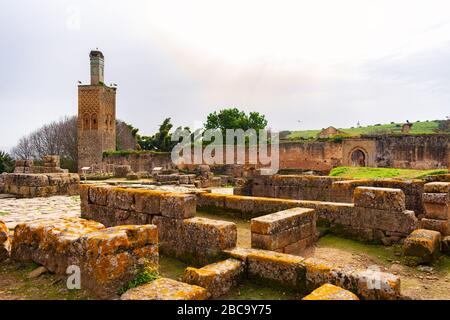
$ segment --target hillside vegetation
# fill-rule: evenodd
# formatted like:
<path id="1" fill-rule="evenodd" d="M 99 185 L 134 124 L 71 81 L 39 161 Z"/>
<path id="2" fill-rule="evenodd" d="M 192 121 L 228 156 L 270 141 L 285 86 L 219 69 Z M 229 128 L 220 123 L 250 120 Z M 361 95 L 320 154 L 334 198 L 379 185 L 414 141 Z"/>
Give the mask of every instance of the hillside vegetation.
<path id="1" fill-rule="evenodd" d="M 350 136 L 357 136 L 365 134 L 400 134 L 401 132 L 402 123 L 392 123 L 388 124 L 379 124 L 360 127 L 344 128 L 337 128 Z M 413 125 L 411 129 L 410 134 L 429 134 L 436 133 L 442 120 L 422 121 L 413 122 Z M 285 137 L 290 140 L 305 139 L 311 139 L 316 137 L 316 135 L 322 130 L 305 130 L 301 131 L 292 131 Z"/>

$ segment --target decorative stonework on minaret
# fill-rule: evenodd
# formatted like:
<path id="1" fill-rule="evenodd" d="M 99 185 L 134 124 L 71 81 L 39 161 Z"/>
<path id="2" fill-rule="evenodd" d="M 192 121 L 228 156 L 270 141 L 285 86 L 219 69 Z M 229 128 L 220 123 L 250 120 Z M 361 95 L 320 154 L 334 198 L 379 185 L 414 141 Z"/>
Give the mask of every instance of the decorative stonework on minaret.
<path id="1" fill-rule="evenodd" d="M 104 151 L 114 151 L 116 148 L 116 117 L 115 106 L 116 88 L 104 85 L 104 57 L 101 51 L 90 51 L 90 69 L 91 85 L 78 85 L 78 168 L 80 172 L 82 167 L 90 167 L 96 171 L 100 170 Z"/>

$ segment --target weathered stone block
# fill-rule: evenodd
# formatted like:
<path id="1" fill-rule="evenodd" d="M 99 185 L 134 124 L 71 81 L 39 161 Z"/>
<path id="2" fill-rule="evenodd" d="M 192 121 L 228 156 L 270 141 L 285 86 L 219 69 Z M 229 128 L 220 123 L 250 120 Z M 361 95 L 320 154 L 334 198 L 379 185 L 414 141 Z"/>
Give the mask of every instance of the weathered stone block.
<path id="1" fill-rule="evenodd" d="M 352 280 L 348 282 L 345 279 L 349 277 L 337 277 L 335 284 L 342 286 L 347 289 L 352 290 L 352 287 L 356 286 L 354 293 L 363 299 L 370 300 L 396 300 L 400 298 L 400 278 L 392 274 L 383 272 L 376 270 L 367 269 L 362 271 L 357 271 L 350 273 L 349 278 Z"/>
<path id="2" fill-rule="evenodd" d="M 309 237 L 301 239 L 296 242 L 291 243 L 287 245 L 283 248 L 283 253 L 289 254 L 298 255 L 302 253 L 308 248 L 312 247 L 316 241 L 316 237 L 314 236 L 309 236 Z"/>
<path id="3" fill-rule="evenodd" d="M 234 259 L 229 259 L 222 261 L 205 266 L 199 269 L 188 267 L 185 271 L 183 281 L 187 283 L 197 285 L 204 288 L 208 291 L 208 296 L 212 298 L 216 298 L 227 293 L 232 287 L 237 285 L 243 276 L 245 271 L 245 265 L 242 261 Z"/>
<path id="4" fill-rule="evenodd" d="M 194 217 L 196 210 L 196 199 L 195 195 L 188 194 L 184 194 L 168 193 L 163 196 L 160 201 L 160 211 L 163 216 L 172 218 L 183 219 Z"/>
<path id="5" fill-rule="evenodd" d="M 270 282 L 281 286 L 303 291 L 305 287 L 306 268 L 302 257 L 262 250 L 250 252 L 247 257 L 248 273 L 249 278 L 266 282 Z"/>
<path id="6" fill-rule="evenodd" d="M 260 234 L 265 235 L 270 235 L 274 234 L 293 228 L 298 227 L 302 225 L 308 224 L 312 224 L 315 219 L 315 213 L 313 209 L 297 208 L 294 208 L 286 210 L 277 212 L 263 216 L 251 219 L 251 232 Z"/>
<path id="7" fill-rule="evenodd" d="M 442 220 L 436 219 L 423 218 L 420 222 L 420 226 L 422 229 L 426 229 L 433 230 L 440 232 L 443 236 L 450 235 L 450 227 L 449 220 Z"/>
<path id="8" fill-rule="evenodd" d="M 113 189 L 111 186 L 89 186 L 88 189 L 89 199 L 89 203 L 91 203 L 97 205 L 105 206 L 109 203 L 107 203 L 108 197 L 108 192 Z"/>
<path id="9" fill-rule="evenodd" d="M 446 220 L 450 219 L 450 203 L 446 203 L 442 204 L 440 203 L 436 203 L 424 202 L 425 212 L 426 212 L 425 216 L 426 218 L 435 219 Z"/>
<path id="10" fill-rule="evenodd" d="M 137 212 L 141 212 L 153 215 L 161 215 L 160 202 L 161 200 L 167 192 L 152 190 L 143 190 L 135 189 L 133 191 L 135 198 L 135 209 Z"/>
<path id="11" fill-rule="evenodd" d="M 426 183 L 424 186 L 424 192 L 427 193 L 450 193 L 450 182 L 432 182 L 430 183 Z"/>
<path id="12" fill-rule="evenodd" d="M 108 207 L 120 209 L 125 210 L 135 210 L 134 194 L 132 189 L 119 188 L 112 188 L 107 190 L 107 203 Z"/>
<path id="13" fill-rule="evenodd" d="M 417 263 L 428 263 L 432 261 L 436 256 L 439 252 L 440 248 L 441 234 L 436 231 L 421 229 L 417 229 L 412 232 L 404 241 L 403 249 L 405 256 L 411 256 L 417 258 Z"/>
<path id="14" fill-rule="evenodd" d="M 398 189 L 386 188 L 364 187 L 357 187 L 354 192 L 353 200 L 356 207 L 370 208 L 394 212 L 401 212 L 406 210 L 405 199 L 405 195 L 402 190 Z"/>
<path id="15" fill-rule="evenodd" d="M 312 292 L 301 300 L 360 300 L 356 295 L 349 291 L 334 285 L 330 284 L 325 284 L 320 287 Z"/>
<path id="16" fill-rule="evenodd" d="M 202 192 L 197 194 L 197 207 L 200 209 L 206 210 L 211 209 L 217 209 L 221 210 L 225 208 L 225 198 L 228 196 L 221 194 L 210 193 L 204 192 Z"/>
<path id="17" fill-rule="evenodd" d="M 80 267 L 82 276 L 81 283 L 82 288 L 88 289 L 100 298 L 108 298 L 116 296 L 118 290 L 144 270 L 158 268 L 158 239 L 156 226 L 152 225 L 128 226 L 122 226 L 111 228 L 106 228 L 97 222 L 74 218 L 67 218 L 20 224 L 16 227 L 11 252 L 11 258 L 20 261 L 32 261 L 41 264 L 54 273 L 65 275 L 68 266 L 75 265 Z"/>
<path id="18" fill-rule="evenodd" d="M 207 289 L 194 285 L 192 285 L 166 278 L 160 278 L 138 287 L 129 290 L 121 296 L 121 300 L 203 300 L 207 299 Z"/>
<path id="19" fill-rule="evenodd" d="M 10 249 L 11 245 L 11 241 L 9 235 L 9 231 L 4 222 L 0 220 L 0 262 L 6 260 L 9 256 Z"/>

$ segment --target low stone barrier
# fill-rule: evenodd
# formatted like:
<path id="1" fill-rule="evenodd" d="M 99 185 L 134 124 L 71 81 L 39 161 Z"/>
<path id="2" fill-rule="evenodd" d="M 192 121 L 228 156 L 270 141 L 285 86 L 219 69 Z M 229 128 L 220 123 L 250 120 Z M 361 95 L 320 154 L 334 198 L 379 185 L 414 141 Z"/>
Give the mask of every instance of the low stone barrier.
<path id="1" fill-rule="evenodd" d="M 307 248 L 313 245 L 317 237 L 316 222 L 317 218 L 314 209 L 293 208 L 256 218 L 251 219 L 251 244 L 252 248 L 270 250 L 292 254 L 300 254 Z"/>
<path id="2" fill-rule="evenodd" d="M 422 198 L 425 209 L 425 218 L 421 219 L 421 228 L 438 231 L 444 236 L 450 235 L 450 182 L 433 182 L 425 185 L 425 192 Z"/>
<path id="3" fill-rule="evenodd" d="M 342 178 L 323 176 L 301 175 L 275 175 L 271 176 L 259 176 L 254 178 L 252 182 L 251 191 L 253 196 L 280 198 L 303 200 L 328 201 L 333 201 L 331 190 L 332 182 L 343 180 Z"/>
<path id="4" fill-rule="evenodd" d="M 158 241 L 157 228 L 153 225 L 131 226 L 122 226 L 106 228 L 100 223 L 77 218 L 64 218 L 59 219 L 26 223 L 17 225 L 15 230 L 11 248 L 11 258 L 17 261 L 26 262 L 33 261 L 44 266 L 50 271 L 58 274 L 65 275 L 68 267 L 73 266 L 79 267 L 81 278 L 81 287 L 90 291 L 100 298 L 109 298 L 117 296 L 117 292 L 144 270 L 158 270 Z"/>
<path id="5" fill-rule="evenodd" d="M 318 224 L 329 226 L 333 233 L 363 241 L 370 241 L 381 242 L 387 245 L 398 242 L 409 235 L 414 230 L 418 228 L 419 223 L 413 211 L 402 210 L 405 206 L 405 197 L 400 190 L 394 189 L 358 187 L 355 196 L 355 203 L 341 203 L 301 200 L 282 199 L 205 193 L 197 193 L 197 209 L 212 212 L 216 212 L 248 219 L 292 208 L 307 208 L 316 210 Z M 395 205 L 394 209 L 384 203 Z"/>
<path id="6" fill-rule="evenodd" d="M 301 300 L 360 300 L 357 296 L 351 292 L 340 287 L 330 284 L 325 284 L 320 287 L 316 289 L 308 295 Z"/>
<path id="7" fill-rule="evenodd" d="M 79 195 L 79 185 L 80 179 L 78 175 L 65 173 L 59 174 L 45 173 L 47 174 L 29 174 L 13 173 L 9 174 L 3 175 L 3 192 L 15 195 L 21 197 L 44 197 L 56 195 Z"/>
<path id="8" fill-rule="evenodd" d="M 235 224 L 230 222 L 194 217 L 196 210 L 196 196 L 192 194 L 165 192 L 152 190 L 82 185 L 81 190 L 81 217 L 91 219 L 102 223 L 107 226 L 112 226 L 126 224 L 147 224 L 152 223 L 158 226 L 161 252 L 195 264 L 202 264 L 212 262 L 221 254 L 222 250 L 235 247 L 237 239 L 237 229 Z"/>
<path id="9" fill-rule="evenodd" d="M 201 287 L 181 282 L 166 278 L 160 278 L 151 282 L 129 290 L 121 296 L 121 300 L 203 300 L 207 299 L 207 290 Z"/>
<path id="10" fill-rule="evenodd" d="M 8 258 L 9 258 L 9 254 L 10 250 L 11 242 L 9 235 L 9 231 L 4 222 L 0 221 L 0 263 Z"/>
<path id="11" fill-rule="evenodd" d="M 357 270 L 341 269 L 320 260 L 312 258 L 305 259 L 303 257 L 257 249 L 235 248 L 230 250 L 226 250 L 224 253 L 233 258 L 242 260 L 245 264 L 247 277 L 252 280 L 283 287 L 293 289 L 301 293 L 307 293 L 327 283 L 335 285 L 352 292 L 362 299 L 369 300 L 395 300 L 401 298 L 400 287 L 400 279 L 395 275 L 377 270 Z"/>
<path id="12" fill-rule="evenodd" d="M 187 283 L 197 285 L 205 288 L 208 293 L 208 297 L 213 298 L 217 298 L 227 293 L 233 287 L 237 285 L 244 276 L 245 270 L 245 266 L 242 261 L 234 259 L 229 259 L 222 261 L 205 266 L 200 269 L 189 267 L 184 271 L 183 281 Z"/>

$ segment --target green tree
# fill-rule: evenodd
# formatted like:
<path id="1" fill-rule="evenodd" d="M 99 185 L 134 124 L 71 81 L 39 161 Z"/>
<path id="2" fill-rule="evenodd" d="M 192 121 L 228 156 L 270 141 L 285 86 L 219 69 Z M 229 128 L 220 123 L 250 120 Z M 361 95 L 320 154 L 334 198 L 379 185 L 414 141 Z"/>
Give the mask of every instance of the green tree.
<path id="1" fill-rule="evenodd" d="M 224 132 L 227 129 L 241 129 L 246 130 L 251 129 L 258 130 L 266 128 L 267 124 L 267 119 L 266 121 L 265 116 L 257 112 L 251 112 L 247 115 L 245 112 L 240 110 L 236 108 L 229 108 L 218 111 L 211 113 L 207 116 L 207 120 L 203 127 L 206 129 L 219 129 Z"/>
<path id="2" fill-rule="evenodd" d="M 137 136 L 139 145 L 142 150 L 151 150 L 165 152 L 170 152 L 177 142 L 171 141 L 171 135 L 170 131 L 173 126 L 171 123 L 171 118 L 166 118 L 160 126 L 158 132 L 151 136 Z"/>
<path id="3" fill-rule="evenodd" d="M 2 151 L 0 151 L 0 173 L 7 172 L 12 172 L 14 168 L 14 161 L 11 156 L 7 153 Z"/>

